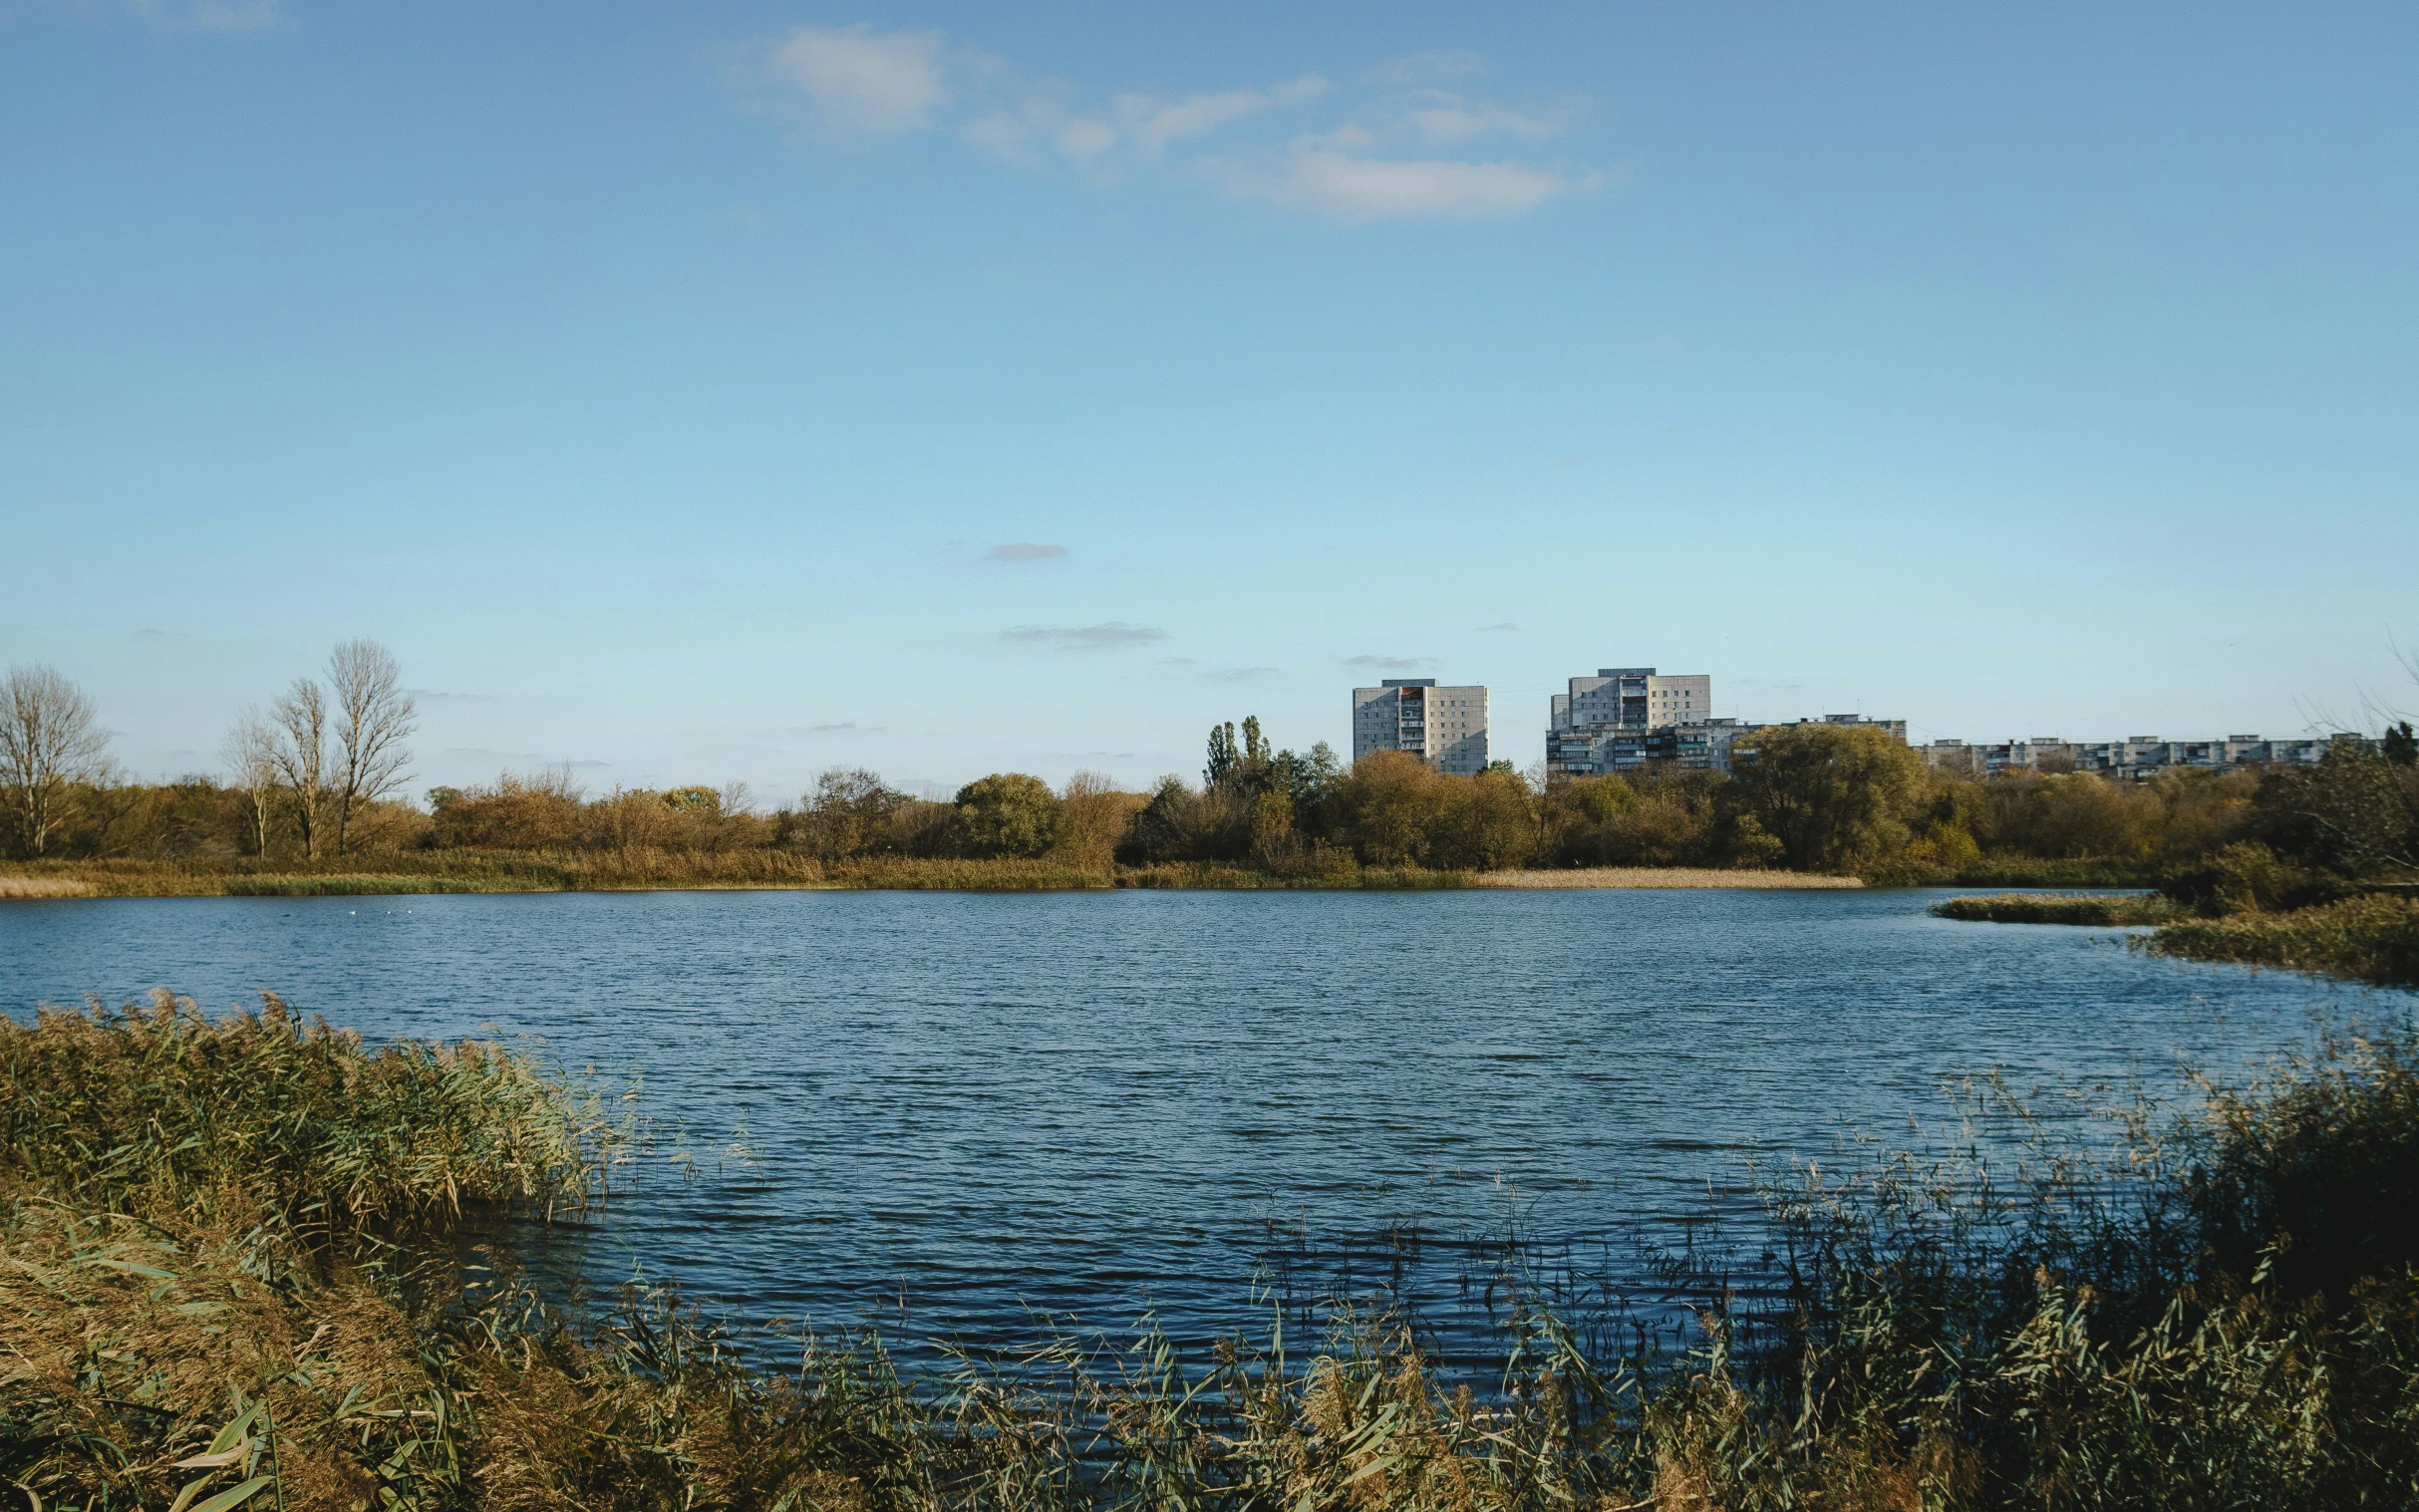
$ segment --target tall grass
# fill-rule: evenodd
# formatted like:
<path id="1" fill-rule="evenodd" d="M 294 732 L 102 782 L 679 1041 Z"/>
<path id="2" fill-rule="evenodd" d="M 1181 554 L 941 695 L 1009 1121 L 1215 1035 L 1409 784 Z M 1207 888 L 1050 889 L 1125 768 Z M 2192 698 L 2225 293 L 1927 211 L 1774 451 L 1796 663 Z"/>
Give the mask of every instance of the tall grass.
<path id="1" fill-rule="evenodd" d="M 2402 987 L 2419 987 L 2419 898 L 2374 894 L 2276 914 L 2250 912 L 2219 918 L 2184 920 L 2161 929 L 2145 948 L 2154 954 L 2278 967 Z"/>
<path id="2" fill-rule="evenodd" d="M 2183 909 L 2156 894 L 2016 894 L 1957 896 L 1931 904 L 1928 911 L 1938 917 L 1966 921 L 2097 926 L 2126 926 L 2162 923 L 2182 917 Z"/>
<path id="3" fill-rule="evenodd" d="M 1081 890 L 1113 887 L 1113 868 L 1082 866 L 1052 858 L 938 859 L 902 858 L 862 858 L 834 864 L 830 874 L 834 885 L 866 889 L 1008 891 Z"/>
<path id="4" fill-rule="evenodd" d="M 1289 1334 L 1280 1317 L 1189 1355 L 1147 1321 L 1122 1341 L 1042 1336 L 1024 1358 L 908 1373 L 871 1338 L 780 1336 L 789 1365 L 766 1365 L 772 1340 L 711 1325 L 667 1293 L 626 1294 L 607 1306 L 538 1297 L 505 1254 L 453 1249 L 451 1216 L 473 1201 L 565 1202 L 595 1193 L 612 1135 L 594 1104 L 495 1047 L 365 1046 L 268 1008 L 214 1024 L 166 1002 L 9 1026 L 0 1243 L 0 1475 L 52 1507 L 862 1509 L 1140 1508 L 1517 1512 L 1575 1509 L 2402 1507 L 2419 1495 L 2419 1047 L 2408 1029 L 2351 1039 L 2181 1120 L 2136 1116 L 2114 1147 L 2035 1132 L 2019 1159 L 1894 1157 L 1775 1190 L 1768 1243 L 1701 1300 L 1701 1335 L 1677 1356 L 1608 1353 L 1530 1298 L 1506 1326 L 1500 1369 L 1479 1380 L 1445 1371 L 1408 1318 L 1337 1304 L 1315 1338 Z"/>

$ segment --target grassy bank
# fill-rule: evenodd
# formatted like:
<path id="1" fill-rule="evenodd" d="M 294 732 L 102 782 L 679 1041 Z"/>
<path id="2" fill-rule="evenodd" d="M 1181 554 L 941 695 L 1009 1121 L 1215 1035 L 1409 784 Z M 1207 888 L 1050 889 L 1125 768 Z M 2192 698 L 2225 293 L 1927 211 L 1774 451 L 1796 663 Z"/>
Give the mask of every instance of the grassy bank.
<path id="1" fill-rule="evenodd" d="M 2154 955 L 2295 970 L 2384 986 L 2419 987 L 2419 898 L 2393 893 L 2373 893 L 2302 908 L 2265 912 L 2255 907 L 2215 917 L 2197 917 L 2184 904 L 2157 894 L 2009 894 L 1951 898 L 1929 906 L 1934 916 L 1978 922 L 2113 926 L 2157 925 L 2155 933 L 2134 943 Z"/>
<path id="2" fill-rule="evenodd" d="M 1472 878 L 1472 886 L 1526 890 L 1678 888 L 1820 890 L 1861 888 L 1866 884 L 1858 877 L 1772 870 L 1671 867 L 1580 867 L 1563 869 L 1522 869 L 1481 873 Z"/>
<path id="3" fill-rule="evenodd" d="M 2017 894 L 1959 896 L 1930 905 L 1929 912 L 1938 917 L 1976 922 L 2110 926 L 2158 924 L 2180 918 L 2184 911 L 2170 901 L 2155 894 Z"/>
<path id="4" fill-rule="evenodd" d="M 1772 871 L 1689 868 L 1586 868 L 1492 872 L 1356 864 L 1349 855 L 1334 855 L 1324 867 L 1274 871 L 1222 863 L 1172 862 L 1138 866 L 1072 861 L 1056 857 L 984 859 L 860 857 L 825 864 L 807 856 L 760 850 L 713 853 L 642 851 L 446 851 L 381 853 L 372 864 L 338 860 L 306 866 L 290 863 L 108 860 L 14 864 L 0 879 L 0 900 L 75 897 L 287 896 L 760 888 L 1022 891 L 1142 888 L 1414 890 L 1468 887 L 1841 887 L 1862 885 L 1852 878 Z"/>
<path id="5" fill-rule="evenodd" d="M 2419 1475 L 2419 1067 L 2407 1033 L 2349 1043 L 2153 1136 L 2145 1124 L 2113 1161 L 2056 1156 L 2014 1180 L 1898 1161 L 1776 1197 L 1774 1249 L 1749 1292 L 1710 1293 L 1703 1344 L 1677 1359 L 1606 1357 L 1534 1306 L 1514 1317 L 1502 1376 L 1459 1380 L 1422 1353 L 1406 1320 L 1339 1311 L 1320 1340 L 1245 1339 L 1190 1359 L 1146 1327 L 1126 1345 L 1043 1339 L 1019 1370 L 903 1374 L 873 1341 L 790 1340 L 782 1368 L 753 1369 L 725 1335 L 658 1293 L 584 1311 L 522 1285 L 507 1254 L 481 1250 L 464 1270 L 454 1225 L 471 1208 L 595 1201 L 620 1138 L 594 1102 L 491 1045 L 370 1047 L 268 1008 L 214 1023 L 166 1000 L 134 1012 L 61 1014 L 0 1030 L 0 1306 L 12 1321 L 0 1378 L 0 1474 L 47 1508 L 545 1508 L 927 1509 L 1123 1507 L 1400 1509 L 2368 1507 L 2409 1505 Z"/>
<path id="6" fill-rule="evenodd" d="M 2160 929 L 2146 947 L 2154 954 L 2284 968 L 2392 986 L 2419 987 L 2419 900 L 2406 896 L 2372 895 L 2276 914 L 2252 912 L 2212 919 L 2187 919 Z"/>

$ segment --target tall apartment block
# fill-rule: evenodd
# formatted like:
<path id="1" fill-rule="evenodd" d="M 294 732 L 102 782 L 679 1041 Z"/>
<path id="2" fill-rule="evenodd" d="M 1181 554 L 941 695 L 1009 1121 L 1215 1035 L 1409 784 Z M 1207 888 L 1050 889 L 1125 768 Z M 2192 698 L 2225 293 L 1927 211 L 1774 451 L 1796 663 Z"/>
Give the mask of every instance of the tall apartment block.
<path id="1" fill-rule="evenodd" d="M 1590 677 L 1570 678 L 1568 694 L 1553 696 L 1546 742 L 1548 774 L 1591 775 L 1633 767 L 1655 759 L 1675 760 L 1690 766 L 1724 766 L 1727 736 L 1737 733 L 1736 721 L 1711 721 L 1709 675 L 1660 675 L 1655 668 L 1607 668 Z"/>
<path id="2" fill-rule="evenodd" d="M 1404 751 L 1420 756 L 1441 771 L 1475 775 L 1488 765 L 1488 693 L 1484 686 L 1439 687 L 1433 679 L 1384 680 L 1379 687 L 1353 690 L 1353 756 L 1355 760 L 1377 751 Z"/>

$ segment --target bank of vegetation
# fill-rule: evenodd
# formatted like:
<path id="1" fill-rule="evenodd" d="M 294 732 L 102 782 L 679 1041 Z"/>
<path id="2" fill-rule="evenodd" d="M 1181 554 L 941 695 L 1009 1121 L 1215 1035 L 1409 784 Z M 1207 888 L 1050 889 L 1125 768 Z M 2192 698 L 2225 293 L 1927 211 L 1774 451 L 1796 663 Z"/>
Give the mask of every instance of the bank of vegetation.
<path id="1" fill-rule="evenodd" d="M 2339 741 L 2314 767 L 2273 768 L 2247 781 L 2239 812 L 2220 833 L 2226 843 L 2161 872 L 2157 891 L 2131 894 L 2019 893 L 1947 899 L 1931 907 L 1943 917 L 2002 923 L 2159 926 L 2141 945 L 2156 954 L 2293 969 L 2389 986 L 2419 987 L 2419 745 L 2407 723 L 2390 730 L 2378 746 Z"/>
<path id="2" fill-rule="evenodd" d="M 922 1373 L 897 1366 L 876 1339 L 743 1334 L 710 1324 L 663 1291 L 592 1301 L 538 1292 L 500 1241 L 468 1245 L 465 1219 L 599 1201 L 636 1146 L 609 1106 L 489 1044 L 373 1046 L 267 1007 L 214 1022 L 168 1000 L 0 1025 L 0 1480 L 43 1509 L 787 1509 L 1165 1508 L 1474 1509 L 2388 1507 L 2419 1499 L 2419 1053 L 2407 1027 L 2353 1040 L 2179 1121 L 2138 1121 L 2113 1158 L 2053 1147 L 2018 1174 L 1906 1159 L 1775 1190 L 1767 1257 L 1701 1293 L 1702 1334 L 1674 1354 L 1626 1351 L 1532 1303 L 1507 1324 L 1501 1369 L 1472 1379 L 1422 1352 L 1414 1320 L 1338 1305 L 1323 1338 L 1269 1338 L 1251 1319 L 1215 1348 L 1184 1350 L 1144 1324 L 1122 1341 L 1040 1337 L 1027 1357 Z"/>
<path id="3" fill-rule="evenodd" d="M 2341 742 L 2316 769 L 2171 770 L 2140 782 L 2064 770 L 1982 776 L 1930 769 L 1920 755 L 1880 730 L 1824 725 L 1775 726 L 1740 741 L 1730 773 L 1657 765 L 1627 774 L 1551 779 L 1500 763 L 1477 775 L 1445 775 L 1402 754 L 1381 753 L 1347 767 L 1327 746 L 1277 751 L 1253 719 L 1212 729 L 1199 782 L 1170 774 L 1140 793 L 1085 772 L 1055 788 L 1029 773 L 993 772 L 938 800 L 907 793 L 867 769 L 827 769 L 793 802 L 765 805 L 741 783 L 587 792 L 564 770 L 500 774 L 492 783 L 404 794 L 415 712 L 385 651 L 359 641 L 339 648 L 322 679 L 301 678 L 264 714 L 246 713 L 229 734 L 225 771 L 156 784 L 121 780 L 107 763 L 90 702 L 55 672 L 18 668 L 0 692 L 0 896 L 70 888 L 98 894 L 821 886 L 1034 889 L 1126 885 L 1296 887 L 1446 885 L 1492 873 L 1673 869 L 1856 876 L 1870 883 L 2210 889 L 2259 892 L 2265 909 L 2293 884 L 2259 875 L 2262 852 L 2307 872 L 2361 876 L 2408 862 L 2407 838 L 2350 861 L 2369 835 L 2407 822 L 2413 741 L 2403 726 L 2381 743 Z"/>

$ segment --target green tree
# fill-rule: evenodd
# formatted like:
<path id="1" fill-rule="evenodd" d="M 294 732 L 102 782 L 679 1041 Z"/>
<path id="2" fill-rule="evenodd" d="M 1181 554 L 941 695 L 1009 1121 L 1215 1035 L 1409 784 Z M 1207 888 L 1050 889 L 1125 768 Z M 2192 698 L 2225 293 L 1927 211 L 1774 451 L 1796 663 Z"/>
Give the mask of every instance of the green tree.
<path id="1" fill-rule="evenodd" d="M 1221 784 L 1236 767 L 1239 760 L 1235 728 L 1231 721 L 1222 725 L 1213 725 L 1208 738 L 1207 762 L 1204 775 L 1206 785 L 1214 788 Z"/>
<path id="2" fill-rule="evenodd" d="M 1248 716 L 1243 723 L 1242 760 L 1250 768 L 1264 769 L 1271 765 L 1273 759 L 1270 745 L 1263 735 L 1260 723 L 1256 716 Z"/>
<path id="3" fill-rule="evenodd" d="M 979 858 L 1037 856 L 1049 848 L 1056 835 L 1060 799 L 1039 778 L 1025 773 L 994 773 L 961 787 L 955 796 L 963 842 L 969 854 Z"/>
<path id="4" fill-rule="evenodd" d="M 1910 839 L 1906 820 L 1917 812 L 1925 794 L 1924 758 L 1884 730 L 1802 723 L 1753 732 L 1734 745 L 1732 798 L 1743 816 L 1752 818 L 1778 842 L 1784 862 L 1794 870 L 1839 870 L 1898 851 Z"/>

